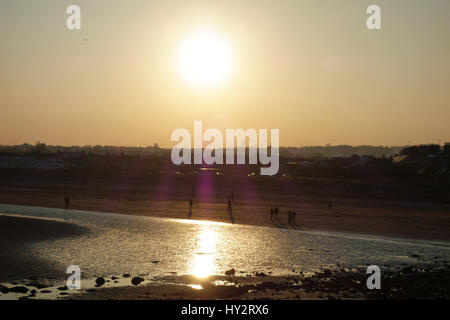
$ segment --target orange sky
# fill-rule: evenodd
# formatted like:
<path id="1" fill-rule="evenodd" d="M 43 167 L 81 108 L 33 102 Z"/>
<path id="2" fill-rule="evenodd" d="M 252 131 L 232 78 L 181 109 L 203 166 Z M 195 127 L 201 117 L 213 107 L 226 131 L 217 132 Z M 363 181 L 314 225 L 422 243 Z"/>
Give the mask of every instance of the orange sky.
<path id="1" fill-rule="evenodd" d="M 65 29 L 66 9 L 73 1 L 33 1 L 3 0 L 0 4 L 1 37 L 0 64 L 0 144 L 34 143 L 39 140 L 48 144 L 77 145 L 148 145 L 173 146 L 169 136 L 175 128 L 193 129 L 193 120 L 202 120 L 205 128 L 280 128 L 280 144 L 286 146 L 341 144 L 403 145 L 413 143 L 443 142 L 450 140 L 450 95 L 449 90 L 450 58 L 450 2 L 409 0 L 387 1 L 264 1 L 170 1 L 76 1 L 82 9 L 82 30 L 72 31 Z M 214 88 L 194 88 L 182 80 L 174 62 L 182 41 L 199 27 L 209 30 L 227 39 L 233 51 L 233 66 L 227 78 Z M 382 30 L 370 31 L 366 28 L 366 7 L 375 2 L 382 8 Z"/>

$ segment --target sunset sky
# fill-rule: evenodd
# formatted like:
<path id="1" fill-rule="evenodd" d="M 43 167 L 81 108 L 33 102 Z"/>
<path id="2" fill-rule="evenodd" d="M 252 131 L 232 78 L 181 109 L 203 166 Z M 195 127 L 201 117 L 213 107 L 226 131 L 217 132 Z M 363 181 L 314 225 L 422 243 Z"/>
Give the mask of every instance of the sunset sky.
<path id="1" fill-rule="evenodd" d="M 154 145 L 171 147 L 170 134 L 177 128 L 193 129 L 193 120 L 202 120 L 205 128 L 280 128 L 280 144 L 284 146 L 339 144 L 399 145 L 450 141 L 450 1 L 397 0 L 393 1 L 285 0 L 281 1 L 249 0 L 196 0 L 113 0 L 57 1 L 1 0 L 0 5 L 0 144 L 42 143 L 67 145 Z M 189 43 L 200 30 L 210 35 L 223 58 L 219 63 L 220 79 L 211 86 L 186 76 L 197 64 L 188 64 L 187 71 L 180 67 L 180 60 L 189 55 Z M 382 9 L 382 30 L 369 31 L 366 27 L 366 7 L 377 3 Z M 68 30 L 66 9 L 71 3 L 81 6 L 81 30 Z"/>

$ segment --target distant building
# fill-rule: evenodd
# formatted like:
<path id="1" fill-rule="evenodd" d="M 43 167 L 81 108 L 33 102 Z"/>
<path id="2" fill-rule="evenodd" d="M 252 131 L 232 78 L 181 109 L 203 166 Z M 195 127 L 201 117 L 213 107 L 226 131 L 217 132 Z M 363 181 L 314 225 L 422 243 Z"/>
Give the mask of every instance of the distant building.
<path id="1" fill-rule="evenodd" d="M 0 156 L 0 167 L 3 168 L 36 168 L 37 166 L 36 156 L 26 155 L 17 155 L 3 154 L 1 155 Z"/>

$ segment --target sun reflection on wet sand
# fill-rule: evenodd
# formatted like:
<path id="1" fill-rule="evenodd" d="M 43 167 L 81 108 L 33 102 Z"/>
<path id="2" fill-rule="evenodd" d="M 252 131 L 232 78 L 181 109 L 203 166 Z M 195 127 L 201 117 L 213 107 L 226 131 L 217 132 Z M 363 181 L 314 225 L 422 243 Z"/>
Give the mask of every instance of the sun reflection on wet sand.
<path id="1" fill-rule="evenodd" d="M 200 278 L 204 278 L 215 274 L 217 270 L 217 267 L 215 263 L 216 246 L 218 245 L 218 235 L 213 225 L 203 224 L 199 226 L 199 230 L 197 238 L 197 245 L 196 250 L 193 257 L 190 274 Z"/>

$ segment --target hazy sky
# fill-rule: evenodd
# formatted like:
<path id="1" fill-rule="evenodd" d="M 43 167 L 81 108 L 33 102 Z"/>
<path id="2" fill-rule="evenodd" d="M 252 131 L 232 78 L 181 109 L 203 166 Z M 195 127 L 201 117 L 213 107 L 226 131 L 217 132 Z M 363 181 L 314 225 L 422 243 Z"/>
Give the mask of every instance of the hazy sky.
<path id="1" fill-rule="evenodd" d="M 156 142 L 166 147 L 175 145 L 170 140 L 171 132 L 177 128 L 188 128 L 192 133 L 194 120 L 203 120 L 204 128 L 280 128 L 280 144 L 286 146 L 342 144 L 402 145 L 412 143 L 444 142 L 450 139 L 450 1 L 396 0 L 340 0 L 283 1 L 247 0 L 196 1 L 184 0 L 115 0 L 57 1 L 1 0 L 0 5 L 0 144 L 34 143 L 39 140 L 48 144 L 77 145 L 151 145 Z M 193 88 L 182 79 L 174 61 L 182 41 L 198 28 L 210 30 L 226 39 L 232 49 L 233 65 L 228 78 L 214 88 Z M 366 8 L 371 4 L 378 4 L 382 11 L 382 30 L 369 31 L 366 27 Z M 66 27 L 66 8 L 71 4 L 80 5 L 82 16 L 82 30 L 69 31 Z"/>

